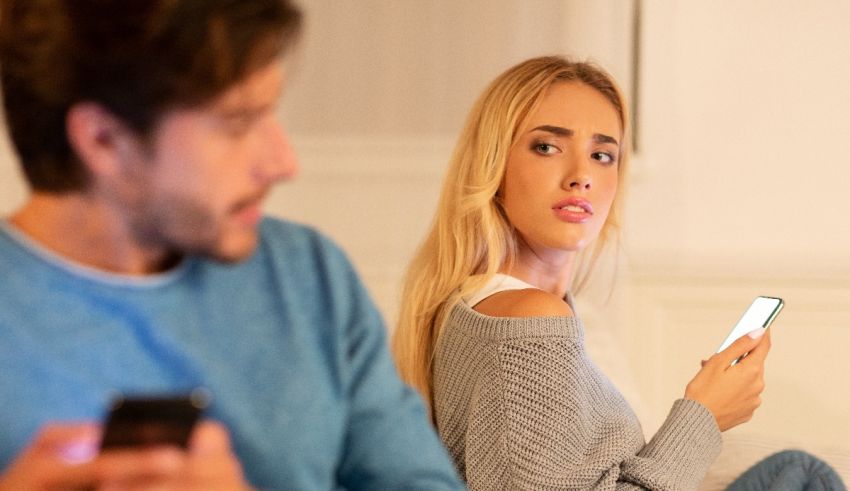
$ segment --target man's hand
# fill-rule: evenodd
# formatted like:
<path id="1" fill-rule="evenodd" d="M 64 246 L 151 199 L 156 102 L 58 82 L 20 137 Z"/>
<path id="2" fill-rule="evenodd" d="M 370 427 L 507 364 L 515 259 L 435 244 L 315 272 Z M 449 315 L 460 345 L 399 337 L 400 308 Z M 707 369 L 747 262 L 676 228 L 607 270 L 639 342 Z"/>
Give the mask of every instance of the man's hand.
<path id="1" fill-rule="evenodd" d="M 172 447 L 160 447 L 112 450 L 96 455 L 101 430 L 97 425 L 87 424 L 46 425 L 30 444 L 0 476 L 0 491 L 68 490 L 97 488 L 103 490 L 117 489 L 126 490 L 156 489 L 161 490 L 243 490 L 250 489 L 244 478 L 240 464 L 232 451 L 227 431 L 221 424 L 213 422 L 201 422 L 193 433 L 188 451 Z"/>

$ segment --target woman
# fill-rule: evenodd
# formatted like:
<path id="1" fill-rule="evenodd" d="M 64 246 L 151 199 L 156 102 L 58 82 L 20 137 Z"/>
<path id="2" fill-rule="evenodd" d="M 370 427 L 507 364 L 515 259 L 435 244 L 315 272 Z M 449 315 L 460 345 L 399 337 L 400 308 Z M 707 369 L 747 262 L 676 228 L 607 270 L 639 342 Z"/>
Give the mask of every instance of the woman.
<path id="1" fill-rule="evenodd" d="M 627 167 L 628 119 L 624 99 L 609 75 L 595 66 L 552 56 L 528 60 L 499 75 L 474 105 L 453 156 L 431 232 L 408 270 L 394 348 L 401 375 L 424 395 L 443 441 L 472 489 L 558 489 L 579 488 L 612 489 L 619 486 L 653 489 L 695 489 L 722 446 L 719 433 L 748 420 L 759 403 L 765 358 L 771 345 L 761 329 L 705 362 L 654 438 L 646 445 L 637 418 L 611 383 L 588 359 L 582 341 L 582 326 L 571 301 L 572 286 L 587 279 L 600 252 L 617 234 L 619 209 Z M 745 353 L 750 354 L 731 369 L 730 363 Z"/>

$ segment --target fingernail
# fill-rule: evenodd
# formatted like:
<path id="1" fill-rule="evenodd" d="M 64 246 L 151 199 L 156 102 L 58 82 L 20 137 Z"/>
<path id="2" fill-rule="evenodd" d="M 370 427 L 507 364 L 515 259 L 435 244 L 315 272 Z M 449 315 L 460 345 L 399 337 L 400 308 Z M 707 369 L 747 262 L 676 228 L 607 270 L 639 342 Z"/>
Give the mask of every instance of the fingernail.
<path id="1" fill-rule="evenodd" d="M 58 453 L 61 459 L 66 463 L 70 465 L 79 465 L 90 461 L 95 458 L 98 452 L 98 449 L 96 444 L 89 442 L 75 442 L 58 448 Z"/>
<path id="2" fill-rule="evenodd" d="M 766 329 L 762 328 L 758 328 L 746 334 L 751 338 L 753 339 L 757 339 L 761 337 L 764 333 Z"/>
<path id="3" fill-rule="evenodd" d="M 158 468 L 166 472 L 174 471 L 180 468 L 184 462 L 185 454 L 179 450 L 169 448 L 167 449 L 163 449 L 157 452 L 156 460 Z"/>

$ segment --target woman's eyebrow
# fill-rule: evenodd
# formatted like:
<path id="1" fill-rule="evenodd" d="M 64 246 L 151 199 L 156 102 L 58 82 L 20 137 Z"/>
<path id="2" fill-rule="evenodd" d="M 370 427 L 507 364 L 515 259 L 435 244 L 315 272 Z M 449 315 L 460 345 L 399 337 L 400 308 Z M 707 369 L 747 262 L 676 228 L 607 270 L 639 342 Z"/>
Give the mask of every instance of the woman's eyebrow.
<path id="1" fill-rule="evenodd" d="M 572 129 L 551 125 L 542 125 L 534 128 L 530 131 L 543 131 L 551 133 L 557 136 L 561 136 L 570 137 L 574 135 L 574 131 Z M 619 145 L 617 139 L 611 136 L 597 133 L 593 135 L 593 140 L 598 143 L 609 143 Z"/>
<path id="2" fill-rule="evenodd" d="M 593 136 L 593 140 L 598 143 L 609 143 L 617 145 L 619 145 L 618 141 L 613 137 L 603 134 L 594 134 Z"/>
<path id="3" fill-rule="evenodd" d="M 549 125 L 542 125 L 532 129 L 531 131 L 538 131 L 536 130 L 545 131 L 554 134 L 558 136 L 571 136 L 574 134 L 573 130 L 557 126 Z"/>

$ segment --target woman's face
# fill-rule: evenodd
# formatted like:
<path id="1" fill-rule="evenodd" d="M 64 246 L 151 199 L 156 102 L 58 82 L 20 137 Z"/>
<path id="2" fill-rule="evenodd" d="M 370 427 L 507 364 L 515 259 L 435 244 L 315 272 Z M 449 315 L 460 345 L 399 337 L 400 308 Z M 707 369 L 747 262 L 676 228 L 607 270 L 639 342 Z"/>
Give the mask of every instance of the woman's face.
<path id="1" fill-rule="evenodd" d="M 606 220 L 617 190 L 620 147 L 622 128 L 617 110 L 600 92 L 580 82 L 561 82 L 553 85 L 547 90 L 537 110 L 531 115 L 523 133 L 519 135 L 509 154 L 502 191 L 504 209 L 509 220 L 519 233 L 520 254 L 531 253 L 536 257 L 555 260 L 562 256 L 570 257 L 597 237 Z"/>

